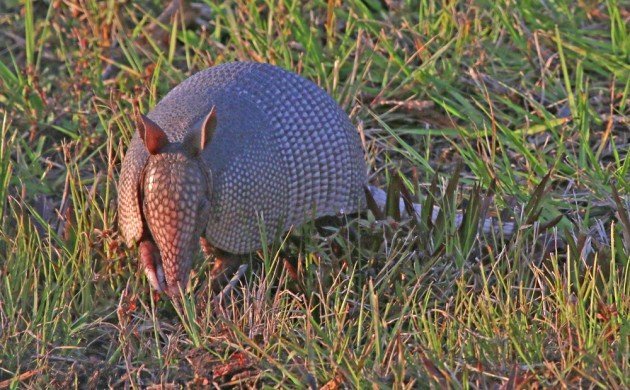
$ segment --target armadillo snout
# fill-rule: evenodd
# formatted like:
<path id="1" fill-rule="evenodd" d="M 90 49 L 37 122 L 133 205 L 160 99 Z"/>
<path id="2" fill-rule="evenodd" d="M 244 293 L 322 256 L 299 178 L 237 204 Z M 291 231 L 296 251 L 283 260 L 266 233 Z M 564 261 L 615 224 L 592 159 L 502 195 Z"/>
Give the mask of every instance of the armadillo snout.
<path id="1" fill-rule="evenodd" d="M 204 214 L 201 206 L 205 200 L 207 189 L 207 185 L 197 163 L 177 154 L 164 153 L 150 158 L 146 168 L 143 189 L 143 202 L 144 212 L 149 229 L 158 249 L 166 285 L 164 289 L 170 296 L 179 295 L 179 289 L 185 290 L 188 280 L 194 254 L 198 251 L 199 237 L 204 226 Z M 160 276 L 156 271 L 156 277 L 159 281 Z"/>

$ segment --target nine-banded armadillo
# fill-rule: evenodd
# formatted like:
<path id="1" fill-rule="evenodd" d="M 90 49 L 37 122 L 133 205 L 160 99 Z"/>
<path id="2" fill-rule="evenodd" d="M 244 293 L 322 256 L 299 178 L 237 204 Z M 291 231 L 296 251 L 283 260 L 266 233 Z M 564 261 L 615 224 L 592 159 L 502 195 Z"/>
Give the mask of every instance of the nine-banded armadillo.
<path id="1" fill-rule="evenodd" d="M 358 133 L 345 113 L 330 96 L 313 83 L 297 75 L 268 64 L 238 62 L 219 65 L 197 73 L 170 91 L 146 117 L 142 115 L 123 161 L 119 187 L 119 225 L 127 245 L 139 245 L 141 265 L 154 289 L 173 295 L 186 286 L 193 256 L 198 249 L 201 236 L 213 246 L 234 254 L 249 253 L 261 247 L 261 233 L 271 238 L 314 217 L 354 211 L 365 201 L 366 167 Z"/>

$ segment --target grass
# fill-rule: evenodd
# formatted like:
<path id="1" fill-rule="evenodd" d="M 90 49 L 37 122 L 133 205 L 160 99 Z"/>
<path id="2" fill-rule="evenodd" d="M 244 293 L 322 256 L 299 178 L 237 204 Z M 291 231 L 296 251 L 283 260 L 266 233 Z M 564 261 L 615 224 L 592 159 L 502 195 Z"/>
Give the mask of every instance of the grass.
<path id="1" fill-rule="evenodd" d="M 162 9 L 159 1 L 8 1 L 0 4 L 0 216 L 0 388 L 189 385 L 304 387 L 530 387 L 536 386 L 618 388 L 630 387 L 630 270 L 629 178 L 630 10 L 623 1 L 372 1 L 324 1 L 204 2 L 202 9 L 160 26 L 156 19 Z M 211 266 L 198 255 L 192 289 L 180 308 L 151 295 L 146 279 L 137 271 L 135 250 L 125 247 L 116 227 L 116 186 L 121 160 L 133 129 L 133 106 L 146 113 L 175 85 L 202 68 L 233 60 L 267 61 L 295 71 L 322 86 L 343 106 L 362 133 L 372 183 L 409 195 L 429 208 L 436 203 L 444 209 L 438 219 L 398 220 L 390 206 L 383 221 L 376 210 L 333 226 L 306 225 L 294 231 L 291 238 L 252 255 L 251 270 L 219 313 L 210 311 L 211 294 L 203 287 Z M 520 225 L 512 237 L 480 234 L 478 220 L 487 213 Z M 455 208 L 466 211 L 461 229 L 455 225 Z"/>

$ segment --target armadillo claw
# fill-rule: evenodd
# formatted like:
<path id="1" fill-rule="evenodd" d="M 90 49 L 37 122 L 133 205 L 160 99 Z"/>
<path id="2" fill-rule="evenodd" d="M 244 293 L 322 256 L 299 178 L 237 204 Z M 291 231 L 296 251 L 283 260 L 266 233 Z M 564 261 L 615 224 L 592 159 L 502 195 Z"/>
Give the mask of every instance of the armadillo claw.
<path id="1" fill-rule="evenodd" d="M 156 245 L 151 241 L 145 240 L 140 243 L 139 247 L 140 257 L 139 255 L 140 264 L 151 286 L 160 293 L 165 291 L 166 287 L 166 282 L 159 251 Z"/>

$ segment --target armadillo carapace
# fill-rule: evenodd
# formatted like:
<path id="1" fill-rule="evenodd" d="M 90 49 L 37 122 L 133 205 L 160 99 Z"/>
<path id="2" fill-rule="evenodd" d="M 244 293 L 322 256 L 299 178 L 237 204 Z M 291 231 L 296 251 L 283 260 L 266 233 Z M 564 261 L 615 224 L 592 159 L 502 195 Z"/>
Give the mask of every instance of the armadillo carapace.
<path id="1" fill-rule="evenodd" d="M 140 262 L 153 288 L 173 295 L 186 286 L 193 256 L 198 251 L 200 238 L 204 238 L 213 246 L 229 253 L 242 254 L 261 248 L 261 231 L 271 238 L 314 217 L 355 211 L 364 200 L 366 169 L 359 135 L 346 114 L 328 94 L 311 82 L 295 74 L 268 64 L 236 62 L 216 66 L 195 74 L 170 91 L 152 111 L 138 120 L 137 128 L 123 161 L 119 187 L 119 225 L 128 246 L 139 245 Z"/>

